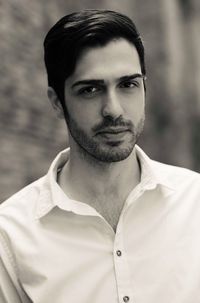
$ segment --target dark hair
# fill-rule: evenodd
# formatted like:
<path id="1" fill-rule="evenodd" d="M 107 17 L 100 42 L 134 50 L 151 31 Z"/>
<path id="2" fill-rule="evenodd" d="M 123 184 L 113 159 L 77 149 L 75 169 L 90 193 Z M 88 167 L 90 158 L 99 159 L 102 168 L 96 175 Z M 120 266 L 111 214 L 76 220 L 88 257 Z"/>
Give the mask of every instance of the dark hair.
<path id="1" fill-rule="evenodd" d="M 64 81 L 74 72 L 77 61 L 84 48 L 95 46 L 103 46 L 113 39 L 118 38 L 124 38 L 130 42 L 136 47 L 139 57 L 141 66 L 141 70 L 144 75 L 146 75 L 144 55 L 144 47 L 139 33 L 135 25 L 130 18 L 120 13 L 108 10 L 95 10 L 91 9 L 89 10 L 85 10 L 67 15 L 60 19 L 50 30 L 47 34 L 44 41 L 44 57 L 48 78 L 48 83 L 55 91 L 64 109 L 65 109 L 64 94 Z"/>

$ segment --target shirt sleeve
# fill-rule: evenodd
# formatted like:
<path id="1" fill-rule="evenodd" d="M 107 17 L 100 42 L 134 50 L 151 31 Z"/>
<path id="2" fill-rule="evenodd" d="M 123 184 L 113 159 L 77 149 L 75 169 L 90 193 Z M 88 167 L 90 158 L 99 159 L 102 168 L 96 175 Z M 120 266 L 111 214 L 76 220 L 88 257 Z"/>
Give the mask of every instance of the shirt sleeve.
<path id="1" fill-rule="evenodd" d="M 0 302 L 3 303 L 9 303 L 13 302 L 18 303 L 22 303 L 16 288 L 14 284 L 13 283 L 12 279 L 3 262 L 1 258 L 0 259 Z"/>
<path id="2" fill-rule="evenodd" d="M 0 233 L 0 303 L 28 303 L 32 302 L 28 299 L 23 290 L 20 286 L 17 276 L 16 269 L 14 266 L 14 261 L 12 258 L 11 254 L 7 245 L 2 235 Z"/>

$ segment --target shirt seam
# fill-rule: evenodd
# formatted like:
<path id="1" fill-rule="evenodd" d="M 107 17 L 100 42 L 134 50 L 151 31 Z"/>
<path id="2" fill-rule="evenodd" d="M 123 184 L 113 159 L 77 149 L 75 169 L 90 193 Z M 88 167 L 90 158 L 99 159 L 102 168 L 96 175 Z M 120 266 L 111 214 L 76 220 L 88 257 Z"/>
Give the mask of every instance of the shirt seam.
<path id="1" fill-rule="evenodd" d="M 4 251 L 7 258 L 10 263 L 10 265 L 13 270 L 13 274 L 15 274 L 16 281 L 19 281 L 19 271 L 17 266 L 16 261 L 14 257 L 10 251 L 8 244 L 7 245 L 6 240 L 2 233 L 0 233 L 0 236 L 2 240 L 2 246 Z"/>

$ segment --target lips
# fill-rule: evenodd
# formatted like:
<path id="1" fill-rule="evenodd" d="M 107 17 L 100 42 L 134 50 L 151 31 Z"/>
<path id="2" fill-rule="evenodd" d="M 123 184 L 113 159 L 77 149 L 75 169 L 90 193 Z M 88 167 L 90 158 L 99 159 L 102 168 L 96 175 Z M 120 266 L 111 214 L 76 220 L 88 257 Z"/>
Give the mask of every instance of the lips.
<path id="1" fill-rule="evenodd" d="M 126 135 L 129 131 L 129 129 L 121 128 L 107 128 L 98 132 L 97 135 L 103 138 L 107 141 L 111 142 L 115 142 L 117 141 L 119 142 L 123 140 Z"/>
<path id="2" fill-rule="evenodd" d="M 98 132 L 98 134 L 117 134 L 125 132 L 126 132 L 130 129 L 124 128 L 107 128 L 105 129 L 104 129 Z"/>

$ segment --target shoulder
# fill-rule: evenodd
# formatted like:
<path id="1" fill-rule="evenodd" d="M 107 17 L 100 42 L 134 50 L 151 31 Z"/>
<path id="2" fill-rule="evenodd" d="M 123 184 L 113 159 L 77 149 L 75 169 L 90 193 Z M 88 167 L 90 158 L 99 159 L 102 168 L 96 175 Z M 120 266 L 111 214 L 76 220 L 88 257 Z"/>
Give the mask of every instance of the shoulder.
<path id="1" fill-rule="evenodd" d="M 197 184 L 199 188 L 199 192 L 200 190 L 200 185 L 199 187 L 200 179 L 200 174 L 196 172 L 186 168 L 176 166 L 163 163 L 153 160 L 146 155 L 142 149 L 138 146 L 136 146 L 136 151 L 139 159 L 143 164 L 144 165 L 145 163 L 146 168 L 150 169 L 150 175 L 156 176 L 158 182 L 165 183 L 171 185 L 171 187 L 182 187 L 179 185 L 193 184 Z"/>
<path id="2" fill-rule="evenodd" d="M 198 187 L 199 193 L 200 191 L 200 174 L 196 172 L 186 168 L 166 164 L 152 160 L 152 166 L 154 170 L 160 177 L 164 178 L 175 187 L 183 187 L 192 186 L 193 189 L 196 185 Z"/>
<path id="3" fill-rule="evenodd" d="M 15 194 L 5 201 L 0 205 L 0 227 L 2 227 L 3 223 L 7 221 L 8 222 L 23 222 L 22 218 L 27 219 L 33 217 L 37 206 L 38 201 L 40 197 L 45 189 L 46 185 L 46 176 L 44 176 L 24 188 Z"/>

